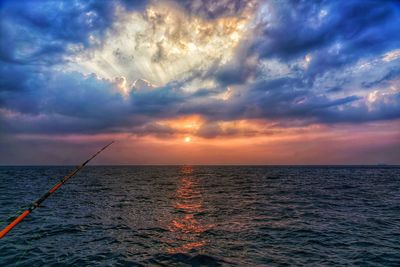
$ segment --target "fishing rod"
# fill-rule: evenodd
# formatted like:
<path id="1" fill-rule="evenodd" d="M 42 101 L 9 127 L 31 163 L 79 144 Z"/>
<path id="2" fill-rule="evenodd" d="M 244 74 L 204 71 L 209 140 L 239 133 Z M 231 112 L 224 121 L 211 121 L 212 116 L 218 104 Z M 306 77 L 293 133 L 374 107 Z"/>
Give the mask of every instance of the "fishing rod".
<path id="1" fill-rule="evenodd" d="M 112 141 L 97 152 L 91 157 L 83 163 L 80 165 L 76 167 L 77 168 L 64 177 L 48 191 L 39 198 L 30 204 L 28 208 L 23 212 L 15 219 L 0 232 L 0 239 L 1 239 L 12 229 L 19 223 L 30 213 L 35 209 L 40 206 L 42 202 L 43 202 L 52 194 L 58 189 L 69 179 L 75 175 L 83 168 L 94 158 L 104 150 L 116 141 Z"/>

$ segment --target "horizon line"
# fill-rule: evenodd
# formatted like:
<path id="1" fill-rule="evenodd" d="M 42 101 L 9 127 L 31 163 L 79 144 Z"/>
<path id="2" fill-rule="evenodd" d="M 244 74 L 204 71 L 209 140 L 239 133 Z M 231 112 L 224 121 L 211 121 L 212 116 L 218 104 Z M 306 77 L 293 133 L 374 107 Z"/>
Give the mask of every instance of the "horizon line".
<path id="1" fill-rule="evenodd" d="M 333 167 L 337 166 L 340 167 L 379 167 L 400 167 L 400 164 L 391 164 L 380 163 L 376 164 L 94 164 L 86 166 L 88 167 L 122 167 L 147 166 L 151 167 L 152 166 L 156 167 L 159 166 L 161 167 L 166 166 L 164 167 L 172 166 L 170 167 L 179 166 L 248 166 L 282 167 L 314 167 L 312 166 L 319 167 L 324 167 L 324 166 L 328 167 L 332 166 Z M 77 165 L 75 164 L 16 164 L 0 164 L 0 167 L 69 167 L 73 167 Z"/>

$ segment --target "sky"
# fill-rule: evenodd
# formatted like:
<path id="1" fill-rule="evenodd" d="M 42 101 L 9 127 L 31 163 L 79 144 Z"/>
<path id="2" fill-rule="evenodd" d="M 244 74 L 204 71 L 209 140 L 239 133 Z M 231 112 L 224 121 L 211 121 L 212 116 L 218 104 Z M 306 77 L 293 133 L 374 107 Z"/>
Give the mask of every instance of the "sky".
<path id="1" fill-rule="evenodd" d="M 97 158 L 93 164 L 357 164 L 400 164 L 400 3 L 396 1 L 350 0 L 346 1 L 228 0 L 204 0 L 182 1 L 178 0 L 94 1 L 89 0 L 25 1 L 4 1 L 0 2 L 0 165 L 51 165 L 78 164 L 111 140 L 116 140 L 115 144 Z"/>

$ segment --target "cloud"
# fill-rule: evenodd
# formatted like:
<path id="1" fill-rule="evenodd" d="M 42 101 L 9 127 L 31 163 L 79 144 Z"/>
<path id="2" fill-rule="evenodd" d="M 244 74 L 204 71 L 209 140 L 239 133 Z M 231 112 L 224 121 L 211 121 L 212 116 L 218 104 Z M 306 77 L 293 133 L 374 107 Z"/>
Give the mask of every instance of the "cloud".
<path id="1" fill-rule="evenodd" d="M 128 1 L 43 1 L 29 0 L 27 1 L 3 1 L 0 8 L 1 37 L 0 42 L 0 59 L 6 62 L 22 64 L 57 64 L 68 59 L 68 56 L 88 48 L 100 45 L 103 37 L 106 31 L 112 24 L 115 18 L 115 10 L 120 2 L 126 7 L 135 8 L 143 5 L 144 1 L 135 1 L 135 3 Z"/>
<path id="2" fill-rule="evenodd" d="M 0 74 L 0 132 L 10 134 L 68 134 L 127 133 L 138 135 L 171 136 L 188 133 L 206 138 L 218 136 L 251 136 L 274 134 L 275 130 L 244 129 L 237 121 L 252 120 L 287 124 L 301 121 L 302 125 L 370 122 L 377 120 L 394 120 L 400 118 L 399 73 L 399 6 L 394 2 L 357 1 L 343 2 L 320 1 L 316 2 L 280 1 L 225 1 L 153 1 L 149 4 L 144 1 L 78 1 L 72 2 L 50 1 L 6 2 L 1 5 Z M 201 117 L 204 121 L 196 131 L 175 128 L 158 122 L 194 115 Z"/>
<path id="3" fill-rule="evenodd" d="M 68 68 L 85 73 L 95 72 L 100 77 L 110 79 L 124 75 L 129 84 L 138 79 L 144 79 L 159 86 L 178 80 L 185 79 L 195 74 L 200 75 L 207 73 L 210 69 L 224 64 L 231 60 L 235 51 L 246 30 L 246 26 L 249 22 L 249 17 L 220 17 L 214 20 L 210 21 L 198 16 L 187 14 L 176 3 L 169 1 L 153 1 L 142 13 L 136 12 L 128 12 L 122 9 L 117 9 L 117 18 L 112 28 L 102 40 L 103 45 L 97 48 L 87 49 L 75 55 Z"/>
<path id="4" fill-rule="evenodd" d="M 175 2 L 182 6 L 189 14 L 193 15 L 200 16 L 206 19 L 214 19 L 222 17 L 239 16 L 247 10 L 254 7 L 257 1 L 249 0 L 222 0 L 218 1 L 208 0 L 201 0 L 185 1 L 175 0 Z"/>
<path id="5" fill-rule="evenodd" d="M 358 50 L 359 55 L 366 52 L 362 50 L 379 51 L 398 44 L 398 32 L 393 21 L 399 20 L 398 5 L 393 1 L 387 1 L 383 3 L 374 1 L 351 1 L 346 3 L 326 1 L 309 2 L 295 1 L 272 1 L 271 5 L 266 3 L 264 14 L 268 13 L 267 19 L 264 20 L 265 26 L 260 30 L 263 36 L 255 41 L 255 46 L 264 57 L 278 56 L 285 59 L 289 59 L 317 49 L 324 48 L 338 42 L 344 44 L 344 49 Z M 385 44 L 378 43 L 384 40 L 388 42 Z M 391 35 L 387 41 L 387 34 Z"/>

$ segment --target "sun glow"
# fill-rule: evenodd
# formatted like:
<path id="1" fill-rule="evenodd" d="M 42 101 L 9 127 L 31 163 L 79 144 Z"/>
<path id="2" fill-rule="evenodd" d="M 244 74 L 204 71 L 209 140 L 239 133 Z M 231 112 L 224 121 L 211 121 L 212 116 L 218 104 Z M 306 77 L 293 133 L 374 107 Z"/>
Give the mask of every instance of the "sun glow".
<path id="1" fill-rule="evenodd" d="M 189 136 L 187 136 L 184 138 L 184 142 L 186 143 L 190 143 L 192 140 L 193 139 Z"/>
<path id="2" fill-rule="evenodd" d="M 205 121 L 201 116 L 197 115 L 192 115 L 190 116 L 185 116 L 177 118 L 157 121 L 157 124 L 164 126 L 170 127 L 176 131 L 183 132 L 187 133 L 187 134 L 191 133 L 193 134 L 203 125 Z"/>

